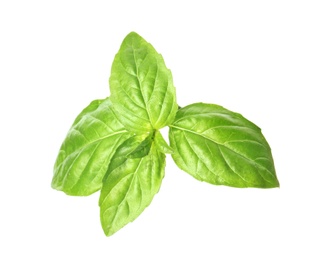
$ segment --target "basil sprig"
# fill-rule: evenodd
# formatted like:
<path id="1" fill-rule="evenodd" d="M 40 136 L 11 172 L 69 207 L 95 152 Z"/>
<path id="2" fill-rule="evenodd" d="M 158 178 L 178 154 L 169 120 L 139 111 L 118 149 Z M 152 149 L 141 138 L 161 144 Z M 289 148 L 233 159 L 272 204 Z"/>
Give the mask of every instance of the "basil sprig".
<path id="1" fill-rule="evenodd" d="M 112 235 L 124 226 L 138 217 L 151 202 L 155 194 L 159 191 L 165 168 L 165 153 L 171 154 L 177 166 L 198 180 L 217 185 L 223 185 L 242 188 L 243 187 L 270 188 L 279 186 L 269 145 L 262 134 L 260 128 L 240 115 L 215 104 L 197 103 L 178 109 L 171 71 L 166 66 L 162 57 L 152 46 L 136 33 L 132 32 L 127 35 L 113 61 L 110 79 L 110 98 L 92 101 L 75 119 L 60 149 L 54 168 L 52 187 L 69 195 L 80 196 L 87 196 L 99 190 L 101 191 L 99 202 L 102 228 L 107 236 Z M 170 146 L 164 139 L 159 130 L 169 125 Z"/>

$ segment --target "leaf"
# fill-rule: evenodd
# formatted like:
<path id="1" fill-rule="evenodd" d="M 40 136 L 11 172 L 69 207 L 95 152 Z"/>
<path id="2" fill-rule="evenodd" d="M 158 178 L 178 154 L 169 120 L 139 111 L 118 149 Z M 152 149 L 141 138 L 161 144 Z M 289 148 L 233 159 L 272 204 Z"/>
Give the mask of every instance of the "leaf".
<path id="1" fill-rule="evenodd" d="M 252 187 L 267 188 L 278 187 L 279 185 L 275 172 L 273 160 L 270 148 L 259 128 L 239 114 L 230 111 L 220 106 L 210 104 L 196 103 L 183 108 L 178 111 L 175 121 L 170 127 L 170 145 L 175 151 L 172 155 L 174 160 L 179 167 L 197 179 L 203 181 L 218 185 L 224 185 L 236 187 Z"/>
<path id="2" fill-rule="evenodd" d="M 173 154 L 173 150 L 167 143 L 164 139 L 159 131 L 156 131 L 154 139 L 154 142 L 156 146 L 157 150 L 163 153 Z"/>
<path id="3" fill-rule="evenodd" d="M 130 153 L 127 156 L 127 158 L 140 158 L 145 156 L 149 153 L 152 143 L 152 134 L 150 134 Z"/>
<path id="4" fill-rule="evenodd" d="M 162 56 L 156 52 L 156 50 L 140 36 L 133 32 L 126 36 L 121 46 L 119 51 L 116 55 L 112 67 L 110 81 L 111 100 L 114 108 L 120 120 L 128 130 L 138 133 L 152 132 L 153 129 L 159 129 L 169 124 L 174 120 L 177 109 L 175 90 L 172 79 L 172 75 L 165 65 Z"/>
<path id="5" fill-rule="evenodd" d="M 270 188 L 279 186 L 270 148 L 259 128 L 239 114 L 230 111 L 218 105 L 196 103 L 183 108 L 177 105 L 176 96 L 171 73 L 166 66 L 162 57 L 152 46 L 136 33 L 132 32 L 125 37 L 113 62 L 109 81 L 111 97 L 106 99 L 93 101 L 77 116 L 60 149 L 54 168 L 52 187 L 70 195 L 87 196 L 101 189 L 99 201 L 101 224 L 106 235 L 110 236 L 138 217 L 151 202 L 155 194 L 159 191 L 165 168 L 165 154 L 170 153 L 178 166 L 196 179 L 218 185 L 225 185 L 235 187 L 247 187 Z M 170 147 L 158 130 L 169 125 Z"/>
<path id="6" fill-rule="evenodd" d="M 92 112 L 95 111 L 104 100 L 105 99 L 100 99 L 102 100 L 93 100 L 87 107 L 83 109 L 79 115 L 77 116 L 72 125 L 73 126 L 77 124 L 83 117 L 83 116 Z"/>
<path id="7" fill-rule="evenodd" d="M 112 235 L 124 226 L 138 217 L 151 202 L 154 196 L 159 190 L 164 175 L 165 159 L 165 155 L 157 151 L 154 144 L 152 144 L 149 154 L 144 157 L 132 159 L 124 157 L 129 141 L 120 147 L 113 158 L 113 162 L 119 161 L 118 162 L 110 165 L 105 178 L 101 192 L 100 199 L 100 212 L 102 228 L 107 236 Z"/>
<path id="8" fill-rule="evenodd" d="M 117 119 L 111 110 L 111 104 L 108 98 L 104 100 L 95 100 L 78 115 L 68 133 L 60 149 L 54 168 L 54 174 L 52 182 L 52 188 L 63 191 L 67 194 L 71 195 L 84 196 L 89 195 L 100 189 L 102 185 L 102 179 L 106 172 L 110 160 L 116 149 L 125 139 L 129 138 L 132 134 L 128 133 Z"/>

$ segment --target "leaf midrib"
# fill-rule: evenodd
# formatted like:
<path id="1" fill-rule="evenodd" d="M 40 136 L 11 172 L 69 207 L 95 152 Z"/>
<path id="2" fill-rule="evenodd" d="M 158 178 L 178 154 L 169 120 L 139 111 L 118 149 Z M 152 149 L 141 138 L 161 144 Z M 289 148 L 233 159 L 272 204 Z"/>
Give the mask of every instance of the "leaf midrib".
<path id="1" fill-rule="evenodd" d="M 139 77 L 139 68 L 137 62 L 136 56 L 135 49 L 132 44 L 132 50 L 135 66 L 136 75 L 136 79 L 137 79 L 140 91 L 145 107 L 150 124 L 152 125 L 150 112 L 147 106 L 147 102 L 144 95 L 142 91 L 142 85 L 141 81 Z M 147 53 L 143 60 L 144 61 L 149 54 Z"/>
<path id="2" fill-rule="evenodd" d="M 137 172 L 141 165 L 143 160 L 143 158 L 141 158 L 134 172 L 130 173 L 127 175 L 121 178 L 111 189 L 105 196 L 103 200 L 100 204 L 102 206 L 105 202 L 108 197 L 115 188 L 123 179 L 127 177 L 132 179 L 124 196 L 122 199 L 122 201 L 116 206 L 110 206 L 106 207 L 102 213 L 101 213 L 103 217 L 104 215 L 109 208 L 116 207 L 115 211 L 115 215 L 114 215 L 110 225 L 111 230 L 113 228 L 117 213 L 118 215 L 119 213 L 119 209 L 121 205 L 124 201 L 125 202 L 129 192 L 134 182 L 136 177 L 138 177 L 139 173 L 138 175 Z M 142 194 L 141 196 L 140 209 L 142 202 Z M 113 172 L 115 170 L 114 168 Z M 113 230 L 112 233 L 114 233 Z M 142 188 L 141 191 L 142 193 Z"/>

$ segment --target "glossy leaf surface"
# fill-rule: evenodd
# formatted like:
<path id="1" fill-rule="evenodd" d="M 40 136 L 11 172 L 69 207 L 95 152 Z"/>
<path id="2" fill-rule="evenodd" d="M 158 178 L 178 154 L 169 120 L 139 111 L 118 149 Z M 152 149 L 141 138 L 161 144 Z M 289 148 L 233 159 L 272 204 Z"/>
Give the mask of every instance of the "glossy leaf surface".
<path id="1" fill-rule="evenodd" d="M 173 153 L 173 150 L 164 139 L 160 132 L 158 131 L 156 131 L 154 138 L 154 142 L 156 146 L 156 147 L 160 152 L 164 153 L 169 154 Z"/>
<path id="2" fill-rule="evenodd" d="M 78 115 L 68 133 L 60 149 L 54 168 L 54 176 L 52 182 L 52 187 L 65 192 L 70 195 L 78 195 L 82 196 L 89 195 L 101 188 L 102 184 L 102 179 L 106 172 L 110 160 L 118 146 L 126 139 L 132 135 L 126 131 L 120 122 L 116 118 L 110 107 L 110 102 L 108 98 L 104 100 L 95 100 Z"/>
<path id="3" fill-rule="evenodd" d="M 124 146 L 122 145 L 116 153 L 113 159 L 113 162 L 107 172 L 101 192 L 100 201 L 100 212 L 102 228 L 107 236 L 110 236 L 127 224 L 137 218 L 151 202 L 154 196 L 159 190 L 164 175 L 165 159 L 164 155 L 156 150 L 153 144 L 148 154 L 144 157 L 132 159 L 124 156 L 128 151 L 128 141 Z"/>
<path id="4" fill-rule="evenodd" d="M 133 32 L 126 36 L 113 62 L 112 67 L 110 81 L 111 100 L 116 110 L 120 120 L 128 130 L 138 133 L 152 132 L 153 129 L 159 129 L 171 123 L 175 116 L 177 109 L 175 90 L 173 84 L 171 72 L 166 67 L 161 55 L 156 52 L 152 45 L 148 43 L 140 36 Z"/>
<path id="5" fill-rule="evenodd" d="M 127 156 L 127 158 L 140 158 L 145 156 L 148 155 L 152 145 L 153 140 L 152 138 L 152 134 L 150 134 L 130 153 Z"/>
<path id="6" fill-rule="evenodd" d="M 197 179 L 203 181 L 218 185 L 223 185 L 237 187 L 249 187 L 270 188 L 279 186 L 276 176 L 270 148 L 259 128 L 239 114 L 230 111 L 220 106 L 210 104 L 196 103 L 183 108 L 178 111 L 175 121 L 170 128 L 170 145 L 175 151 L 172 155 L 174 160 L 179 167 Z"/>

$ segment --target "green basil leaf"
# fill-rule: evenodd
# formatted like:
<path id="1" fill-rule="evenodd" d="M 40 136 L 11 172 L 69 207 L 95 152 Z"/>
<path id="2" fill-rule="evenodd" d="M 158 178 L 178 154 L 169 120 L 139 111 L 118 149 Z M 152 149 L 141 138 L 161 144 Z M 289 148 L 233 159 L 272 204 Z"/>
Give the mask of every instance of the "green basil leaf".
<path id="1" fill-rule="evenodd" d="M 171 71 L 166 66 L 161 55 L 156 52 L 152 45 L 148 43 L 140 36 L 133 32 L 126 36 L 113 62 L 112 67 L 110 81 L 111 100 L 118 117 L 123 124 L 129 131 L 133 131 L 137 133 L 150 132 L 154 129 L 159 129 L 169 124 L 174 120 L 177 109 L 175 90 L 173 83 Z"/>
<path id="2" fill-rule="evenodd" d="M 145 156 L 150 153 L 149 152 L 152 144 L 152 135 L 150 135 L 146 137 L 133 151 L 127 155 L 127 158 L 140 158 Z"/>
<path id="3" fill-rule="evenodd" d="M 197 179 L 203 181 L 218 185 L 224 185 L 236 187 L 252 187 L 267 188 L 278 187 L 279 183 L 277 179 L 270 147 L 258 127 L 239 114 L 230 111 L 220 106 L 210 104 L 196 103 L 183 108 L 178 111 L 175 121 L 170 127 L 170 144 L 176 152 L 172 154 L 174 160 L 179 167 Z"/>
<path id="4" fill-rule="evenodd" d="M 144 157 L 132 159 L 123 157 L 123 162 L 122 159 L 122 155 L 127 148 L 120 147 L 113 158 L 113 162 L 118 161 L 118 163 L 111 164 L 104 179 L 103 186 L 101 190 L 100 201 L 100 212 L 102 228 L 107 236 L 112 235 L 124 226 L 138 217 L 151 202 L 154 196 L 159 190 L 164 175 L 165 161 L 165 155 L 157 151 L 154 144 L 152 144 L 149 154 Z M 128 146 L 124 143 L 124 147 Z"/>
<path id="5" fill-rule="evenodd" d="M 163 153 L 172 154 L 174 152 L 172 148 L 168 145 L 159 131 L 156 131 L 154 139 L 154 142 L 156 146 L 157 150 Z"/>
<path id="6" fill-rule="evenodd" d="M 52 181 L 52 188 L 63 191 L 67 194 L 71 195 L 84 196 L 89 195 L 100 189 L 102 185 L 102 179 L 106 172 L 110 160 L 118 146 L 131 135 L 117 119 L 111 110 L 111 104 L 108 98 L 104 100 L 95 100 L 78 115 L 68 133 L 60 149 L 54 168 L 54 175 Z"/>
<path id="7" fill-rule="evenodd" d="M 128 159 L 128 155 L 132 153 L 145 139 L 147 135 L 134 135 L 129 138 L 122 143 L 116 150 L 112 158 L 108 167 L 108 171 L 111 172 L 122 164 Z M 107 176 L 107 174 L 104 175 L 103 182 L 104 182 Z"/>
<path id="8" fill-rule="evenodd" d="M 77 116 L 72 125 L 73 126 L 77 124 L 85 115 L 90 113 L 96 110 L 99 106 L 105 99 L 100 99 L 102 100 L 93 100 L 87 107 L 83 109 L 79 115 Z"/>

